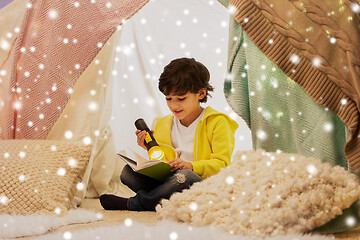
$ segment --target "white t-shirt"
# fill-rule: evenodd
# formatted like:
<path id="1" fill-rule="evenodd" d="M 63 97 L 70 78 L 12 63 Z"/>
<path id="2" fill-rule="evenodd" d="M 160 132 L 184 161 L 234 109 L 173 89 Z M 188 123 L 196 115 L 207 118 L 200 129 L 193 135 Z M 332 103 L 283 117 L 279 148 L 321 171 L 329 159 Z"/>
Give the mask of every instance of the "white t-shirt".
<path id="1" fill-rule="evenodd" d="M 203 111 L 193 123 L 187 127 L 181 124 L 179 119 L 175 117 L 173 119 L 171 130 L 171 138 L 173 146 L 174 146 L 177 153 L 180 158 L 186 161 L 194 161 L 194 155 L 193 151 L 194 147 L 194 138 L 197 125 L 200 120 L 203 116 L 205 109 L 203 109 Z"/>

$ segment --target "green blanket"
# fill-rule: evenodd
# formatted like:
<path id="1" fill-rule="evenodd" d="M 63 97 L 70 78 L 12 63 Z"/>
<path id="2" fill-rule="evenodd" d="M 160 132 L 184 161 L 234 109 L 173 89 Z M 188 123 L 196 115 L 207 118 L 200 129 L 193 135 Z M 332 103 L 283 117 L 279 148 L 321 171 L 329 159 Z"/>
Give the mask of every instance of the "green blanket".
<path id="1" fill-rule="evenodd" d="M 254 149 L 260 148 L 273 152 L 279 150 L 290 153 L 297 153 L 307 156 L 312 156 L 335 165 L 339 165 L 348 169 L 348 164 L 344 152 L 344 147 L 346 140 L 347 128 L 337 115 L 313 101 L 301 87 L 287 76 L 270 60 L 263 54 L 246 34 L 232 16 L 230 23 L 228 66 L 228 75 L 225 81 L 224 88 L 226 99 L 235 112 L 245 120 L 251 130 Z"/>

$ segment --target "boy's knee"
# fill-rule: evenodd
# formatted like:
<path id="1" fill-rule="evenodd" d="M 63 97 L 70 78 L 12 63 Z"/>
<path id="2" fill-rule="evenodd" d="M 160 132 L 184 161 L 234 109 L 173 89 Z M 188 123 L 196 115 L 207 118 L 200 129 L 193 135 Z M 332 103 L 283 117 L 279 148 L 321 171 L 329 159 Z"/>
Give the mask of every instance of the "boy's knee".
<path id="1" fill-rule="evenodd" d="M 131 169 L 128 165 L 125 165 L 120 175 L 120 179 L 123 184 L 126 184 L 126 179 L 128 179 L 128 175 L 130 174 L 128 174 Z"/>
<path id="2" fill-rule="evenodd" d="M 187 169 L 180 169 L 182 170 L 178 170 L 174 175 L 175 179 L 178 184 L 190 184 L 201 181 L 203 179 L 191 170 Z"/>

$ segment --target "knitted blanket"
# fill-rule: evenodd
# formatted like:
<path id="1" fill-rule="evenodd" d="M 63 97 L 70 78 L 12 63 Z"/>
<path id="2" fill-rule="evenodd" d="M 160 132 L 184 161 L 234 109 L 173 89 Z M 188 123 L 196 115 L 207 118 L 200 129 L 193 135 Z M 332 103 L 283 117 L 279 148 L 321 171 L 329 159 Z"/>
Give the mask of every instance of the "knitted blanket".
<path id="1" fill-rule="evenodd" d="M 344 138 L 346 133 L 338 119 L 330 114 L 325 119 L 320 117 L 320 112 L 333 111 L 349 129 L 349 137 L 345 145 L 345 155 L 352 169 L 359 173 L 360 161 L 359 114 L 360 102 L 360 87 L 359 83 L 360 75 L 360 41 L 359 14 L 357 16 L 358 2 L 329 0 L 320 2 L 310 0 L 296 1 L 280 0 L 274 1 L 230 0 L 229 5 L 236 21 L 265 56 L 275 63 L 284 74 L 303 88 L 308 95 L 318 104 L 325 108 L 318 108 L 317 114 L 307 111 L 317 105 L 311 103 L 304 109 L 297 112 L 298 116 L 308 115 L 313 119 L 306 125 L 318 125 L 319 129 L 322 123 L 325 131 L 332 132 L 333 136 L 329 136 L 321 131 L 312 131 L 322 138 L 336 138 L 329 148 L 338 148 L 342 146 L 340 138 Z M 262 118 L 278 118 L 286 117 L 297 127 L 304 130 L 294 132 L 286 131 L 282 131 L 297 137 L 302 134 L 310 134 L 301 121 L 295 121 L 296 112 L 284 112 L 279 109 L 275 116 L 267 112 L 261 107 L 252 111 L 258 111 Z M 229 72 L 233 73 L 231 68 L 238 53 L 242 51 L 239 44 L 236 50 L 229 53 Z M 251 98 L 257 92 L 244 90 L 242 100 L 251 108 Z M 252 131 L 257 139 L 272 135 L 277 136 L 278 132 Z M 255 87 L 268 90 L 270 88 L 265 86 L 261 74 L 259 78 L 255 79 Z M 290 95 L 295 91 L 285 91 L 292 104 L 298 104 L 297 109 L 301 109 L 301 103 L 293 100 L 300 99 L 305 95 L 293 99 Z M 268 79 L 272 87 L 281 85 L 278 78 L 275 77 Z M 259 64 L 254 71 L 270 70 L 266 64 Z M 244 118 L 253 129 L 250 115 L 245 113 Z M 234 76 L 239 77 L 244 75 L 229 74 L 229 79 L 233 80 Z M 335 156 L 342 150 L 334 150 Z M 243 64 L 246 71 L 250 65 Z M 255 77 L 248 72 L 248 78 Z M 270 98 L 265 98 L 261 101 L 265 102 Z M 310 150 L 319 150 L 313 146 Z M 317 141 L 312 142 L 304 145 L 311 145 Z M 230 43 L 230 48 L 236 46 Z M 252 110 L 247 108 L 247 113 Z M 299 93 L 299 89 L 294 90 Z M 340 140 L 340 144 L 335 142 Z M 295 148 L 300 149 L 297 145 Z"/>

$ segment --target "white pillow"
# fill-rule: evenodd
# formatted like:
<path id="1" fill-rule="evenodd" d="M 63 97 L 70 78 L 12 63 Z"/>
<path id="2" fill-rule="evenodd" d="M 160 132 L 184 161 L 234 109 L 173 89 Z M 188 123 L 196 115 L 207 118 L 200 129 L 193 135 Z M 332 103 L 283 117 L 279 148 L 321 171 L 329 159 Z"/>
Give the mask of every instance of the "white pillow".
<path id="1" fill-rule="evenodd" d="M 205 180 L 194 184 L 191 188 L 180 193 L 173 194 L 169 200 L 164 200 L 156 208 L 158 219 L 171 219 L 177 221 L 189 223 L 199 226 L 208 225 L 214 225 L 234 234 L 254 235 L 258 236 L 271 235 L 277 235 L 306 232 L 324 224 L 336 216 L 341 214 L 343 209 L 347 208 L 356 200 L 360 198 L 360 188 L 358 177 L 339 166 L 334 167 L 317 159 L 292 154 L 280 153 L 268 153 L 260 151 L 254 151 L 240 152 L 235 155 L 232 163 L 229 167 L 222 169 L 220 173 Z"/>

